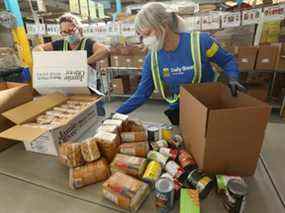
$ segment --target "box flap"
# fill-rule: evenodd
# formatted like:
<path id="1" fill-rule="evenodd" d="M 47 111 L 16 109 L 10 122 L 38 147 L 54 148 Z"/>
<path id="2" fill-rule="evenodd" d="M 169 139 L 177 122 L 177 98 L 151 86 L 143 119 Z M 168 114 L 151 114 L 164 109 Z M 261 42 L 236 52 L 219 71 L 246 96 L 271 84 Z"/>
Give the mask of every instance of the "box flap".
<path id="1" fill-rule="evenodd" d="M 180 126 L 186 147 L 188 151 L 191 151 L 191 153 L 199 153 L 194 156 L 195 159 L 199 165 L 203 165 L 203 155 L 205 147 L 205 138 L 207 122 L 207 115 L 208 109 L 198 100 L 193 96 L 192 96 L 190 92 L 194 87 L 190 86 L 181 86 L 180 97 L 181 95 L 180 102 Z"/>
<path id="2" fill-rule="evenodd" d="M 29 142 L 34 140 L 40 136 L 47 131 L 46 129 L 36 128 L 32 127 L 22 126 L 17 125 L 5 131 L 0 133 L 0 137 L 3 138 L 11 140 L 22 141 Z"/>
<path id="3" fill-rule="evenodd" d="M 4 112 L 17 106 L 25 103 L 32 100 L 33 96 L 32 93 L 32 89 L 29 85 L 25 84 L 16 83 L 12 83 L 6 82 L 8 83 L 1 83 L 0 86 L 0 113 Z"/>
<path id="4" fill-rule="evenodd" d="M 7 111 L 4 113 L 2 115 L 16 124 L 22 124 L 26 122 L 30 121 L 37 116 L 48 110 L 53 107 L 61 104 L 68 100 L 68 97 L 67 97 L 62 94 L 58 93 L 54 93 L 49 95 L 38 98 L 35 100 L 22 105 L 11 110 Z"/>

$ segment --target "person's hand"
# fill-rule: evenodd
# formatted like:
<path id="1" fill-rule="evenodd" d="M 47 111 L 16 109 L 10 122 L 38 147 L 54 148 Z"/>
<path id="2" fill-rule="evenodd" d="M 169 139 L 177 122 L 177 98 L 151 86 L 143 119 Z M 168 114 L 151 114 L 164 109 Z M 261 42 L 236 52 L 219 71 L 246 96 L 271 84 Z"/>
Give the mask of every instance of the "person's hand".
<path id="1" fill-rule="evenodd" d="M 44 50 L 41 46 L 37 46 L 33 48 L 33 51 L 44 51 Z"/>
<path id="2" fill-rule="evenodd" d="M 228 85 L 230 89 L 231 93 L 233 97 L 237 97 L 238 93 L 238 91 L 242 92 L 246 92 L 247 90 L 243 85 L 238 82 L 238 80 L 231 78 L 233 79 L 229 79 L 229 81 Z"/>

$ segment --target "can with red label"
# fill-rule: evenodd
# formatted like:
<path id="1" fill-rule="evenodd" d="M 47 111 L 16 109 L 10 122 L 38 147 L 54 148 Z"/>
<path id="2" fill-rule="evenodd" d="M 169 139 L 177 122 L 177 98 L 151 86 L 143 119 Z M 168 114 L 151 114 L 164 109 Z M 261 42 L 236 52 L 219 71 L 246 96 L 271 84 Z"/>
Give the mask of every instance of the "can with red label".
<path id="1" fill-rule="evenodd" d="M 178 158 L 179 163 L 182 168 L 187 171 L 192 171 L 192 170 L 197 168 L 197 165 L 193 157 L 184 149 L 180 150 Z"/>
<path id="2" fill-rule="evenodd" d="M 161 178 L 157 180 L 155 184 L 155 205 L 159 210 L 159 212 L 164 213 L 168 212 L 173 208 L 174 204 L 174 186 L 173 181 L 167 178 Z"/>
<path id="3" fill-rule="evenodd" d="M 165 170 L 171 175 L 175 178 L 179 178 L 178 179 L 185 173 L 185 170 L 178 165 L 175 161 L 169 161 L 165 166 Z"/>
<path id="4" fill-rule="evenodd" d="M 171 158 L 172 160 L 176 160 L 178 155 L 178 150 L 176 149 L 172 149 L 163 147 L 159 149 L 159 152 L 164 155 Z"/>

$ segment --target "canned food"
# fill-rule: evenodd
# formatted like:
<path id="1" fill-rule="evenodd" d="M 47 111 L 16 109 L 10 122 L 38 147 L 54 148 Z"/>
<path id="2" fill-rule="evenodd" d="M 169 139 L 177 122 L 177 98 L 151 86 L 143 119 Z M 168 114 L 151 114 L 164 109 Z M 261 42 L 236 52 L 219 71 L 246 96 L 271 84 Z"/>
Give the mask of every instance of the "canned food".
<path id="1" fill-rule="evenodd" d="M 154 151 L 155 149 L 157 152 L 160 148 L 164 147 L 168 147 L 168 142 L 165 140 L 158 140 L 160 141 L 152 142 L 151 141 L 151 145 Z"/>
<path id="2" fill-rule="evenodd" d="M 201 199 L 203 199 L 207 196 L 214 186 L 214 184 L 213 180 L 204 173 L 198 169 L 193 169 L 195 170 L 191 171 L 187 178 L 187 182 L 186 180 L 187 185 L 194 187 L 195 189 L 199 191 L 199 195 Z"/>
<path id="3" fill-rule="evenodd" d="M 174 204 L 174 185 L 172 181 L 167 178 L 161 178 L 155 182 L 155 204 L 156 206 L 159 210 L 159 212 L 168 212 L 173 208 Z"/>
<path id="4" fill-rule="evenodd" d="M 160 163 L 159 163 L 155 161 L 151 161 L 147 166 L 147 167 L 143 176 L 143 179 L 147 181 L 154 182 L 159 179 L 160 176 L 162 171 L 162 167 L 161 167 Z"/>
<path id="5" fill-rule="evenodd" d="M 155 142 L 159 140 L 159 128 L 157 127 L 151 126 L 153 127 L 149 127 L 147 130 L 148 140 L 150 142 Z"/>
<path id="6" fill-rule="evenodd" d="M 174 188 L 176 197 L 179 196 L 179 192 L 183 185 L 180 181 L 174 178 L 170 174 L 166 172 L 167 173 L 162 174 L 161 177 L 162 178 L 167 178 L 172 181 L 173 181 L 174 185 Z"/>
<path id="7" fill-rule="evenodd" d="M 147 158 L 151 160 L 157 161 L 158 162 L 163 166 L 165 165 L 168 160 L 168 157 L 167 157 L 156 151 L 151 151 L 147 154 Z"/>
<path id="8" fill-rule="evenodd" d="M 248 192 L 246 183 L 242 180 L 234 179 L 230 179 L 227 185 L 227 187 L 226 196 L 224 200 L 224 205 L 227 210 L 231 213 L 243 213 L 245 208 L 246 201 L 246 197 Z"/>
<path id="9" fill-rule="evenodd" d="M 179 150 L 175 149 L 166 148 L 163 147 L 159 149 L 159 152 L 164 155 L 171 158 L 172 160 L 176 160 L 176 159 L 178 155 L 178 151 Z"/>
<path id="10" fill-rule="evenodd" d="M 171 175 L 175 178 L 178 178 L 182 176 L 183 173 L 184 175 L 185 171 L 185 170 L 178 165 L 175 161 L 169 161 L 165 166 L 165 170 Z"/>
<path id="11" fill-rule="evenodd" d="M 163 126 L 162 124 L 161 131 L 162 137 L 163 139 L 168 141 L 169 140 L 171 139 L 173 133 L 173 129 L 172 125 L 164 124 Z"/>
<path id="12" fill-rule="evenodd" d="M 217 176 L 216 174 L 217 189 L 217 193 L 222 194 L 226 192 L 227 190 L 227 185 L 229 181 L 233 179 L 237 179 L 241 181 L 243 181 L 243 179 L 241 177 L 235 176 L 218 175 Z"/>
<path id="13" fill-rule="evenodd" d="M 181 165 L 182 169 L 183 167 L 186 171 L 190 171 L 197 168 L 197 167 L 196 163 L 194 159 L 187 151 L 183 149 L 182 151 L 181 149 L 178 157 L 179 164 Z"/>
<path id="14" fill-rule="evenodd" d="M 183 139 L 182 136 L 178 135 L 173 135 L 168 141 L 170 144 L 172 146 L 176 148 L 177 148 L 181 147 L 183 143 Z"/>

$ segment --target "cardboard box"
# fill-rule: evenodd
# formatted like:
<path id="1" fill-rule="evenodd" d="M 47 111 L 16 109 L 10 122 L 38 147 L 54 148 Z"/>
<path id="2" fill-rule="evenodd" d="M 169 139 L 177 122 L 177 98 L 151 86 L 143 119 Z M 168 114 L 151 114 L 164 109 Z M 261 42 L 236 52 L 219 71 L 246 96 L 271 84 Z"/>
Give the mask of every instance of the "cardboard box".
<path id="1" fill-rule="evenodd" d="M 116 55 L 112 55 L 111 58 L 111 67 L 132 67 L 132 63 L 131 65 L 132 60 L 132 56 Z"/>
<path id="2" fill-rule="evenodd" d="M 90 71 L 87 62 L 87 55 L 86 51 L 48 51 L 46 52 L 33 52 L 33 86 L 41 95 L 50 94 L 56 92 L 60 92 L 64 94 L 91 94 L 90 90 L 97 91 L 92 88 L 96 88 L 94 77 L 94 72 Z"/>
<path id="3" fill-rule="evenodd" d="M 265 70 L 272 71 L 276 69 L 279 61 L 280 50 L 280 46 L 266 45 L 262 46 L 259 47 L 259 48 L 256 65 L 255 69 L 258 70 Z"/>
<path id="4" fill-rule="evenodd" d="M 280 57 L 278 65 L 277 70 L 284 71 L 285 71 L 285 53 L 284 55 L 280 55 L 282 56 Z"/>
<path id="5" fill-rule="evenodd" d="M 239 47 L 238 55 L 237 57 L 237 61 L 240 71 L 246 70 L 244 71 L 253 70 L 255 66 L 258 49 L 257 47 Z"/>
<path id="6" fill-rule="evenodd" d="M 17 83 L 7 82 L 4 82 L 0 83 L 0 114 L 8 110 L 27 102 L 32 100 L 33 97 L 32 92 L 32 88 L 27 84 Z M 0 132 L 1 132 L 13 126 L 13 123 L 1 115 L 0 116 Z M 0 150 L 4 149 L 13 143 L 11 142 L 13 141 L 3 139 L 0 138 Z"/>
<path id="7" fill-rule="evenodd" d="M 180 128 L 182 132 L 187 150 L 192 153 L 200 169 L 207 173 L 214 174 L 219 174 L 243 176 L 249 176 L 254 174 L 263 142 L 265 131 L 271 110 L 269 105 L 245 94 L 239 93 L 238 97 L 232 97 L 227 86 L 220 83 L 206 83 L 208 84 L 189 85 L 181 87 L 180 110 Z"/>
<path id="8" fill-rule="evenodd" d="M 39 153 L 58 156 L 58 144 L 76 140 L 86 131 L 96 124 L 101 119 L 97 115 L 96 105 L 100 98 L 93 96 L 65 96 L 59 93 L 55 93 L 38 98 L 37 99 L 17 107 L 2 114 L 2 115 L 16 124 L 16 125 L 0 134 L 1 138 L 9 139 L 23 142 L 26 150 Z M 36 117 L 51 109 L 56 106 L 58 106 L 66 102 L 68 100 L 87 101 L 93 103 L 78 114 L 76 114 L 61 125 L 55 128 L 50 129 L 27 126 L 26 124 L 35 121 Z"/>
<path id="9" fill-rule="evenodd" d="M 112 80 L 112 84 L 113 92 L 117 94 L 128 94 L 126 93 L 130 92 L 130 81 L 129 76 L 121 76 Z"/>

